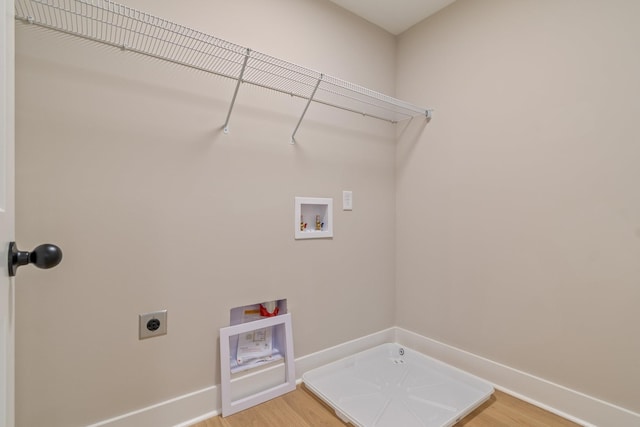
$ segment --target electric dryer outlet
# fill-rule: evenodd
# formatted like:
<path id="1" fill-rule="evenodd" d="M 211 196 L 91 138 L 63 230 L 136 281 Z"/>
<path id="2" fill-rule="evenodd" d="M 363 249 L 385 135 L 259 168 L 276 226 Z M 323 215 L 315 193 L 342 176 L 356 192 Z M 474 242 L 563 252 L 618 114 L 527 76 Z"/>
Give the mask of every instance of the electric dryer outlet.
<path id="1" fill-rule="evenodd" d="M 167 310 L 161 310 L 159 311 L 151 312 L 139 315 L 139 338 L 140 340 L 167 334 Z"/>

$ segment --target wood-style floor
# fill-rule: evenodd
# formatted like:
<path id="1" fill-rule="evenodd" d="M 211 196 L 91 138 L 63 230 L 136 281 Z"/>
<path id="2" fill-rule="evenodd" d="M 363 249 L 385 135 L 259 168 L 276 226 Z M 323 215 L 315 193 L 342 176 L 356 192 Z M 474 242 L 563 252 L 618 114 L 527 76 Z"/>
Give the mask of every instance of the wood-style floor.
<path id="1" fill-rule="evenodd" d="M 218 417 L 208 419 L 191 427 L 333 427 L 349 426 L 336 417 L 331 409 L 325 405 L 303 386 L 299 386 L 295 391 L 252 408 L 224 418 Z M 473 427 L 514 427 L 518 426 L 537 427 L 575 427 L 579 425 L 499 391 L 495 391 L 491 398 L 480 407 L 459 422 L 456 426 Z"/>

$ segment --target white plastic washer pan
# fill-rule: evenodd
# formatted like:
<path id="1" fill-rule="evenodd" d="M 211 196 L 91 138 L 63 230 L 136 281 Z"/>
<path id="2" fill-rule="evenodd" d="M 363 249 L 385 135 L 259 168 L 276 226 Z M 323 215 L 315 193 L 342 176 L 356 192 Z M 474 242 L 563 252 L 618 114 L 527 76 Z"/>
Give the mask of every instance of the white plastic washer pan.
<path id="1" fill-rule="evenodd" d="M 452 426 L 490 398 L 494 390 L 491 384 L 451 366 L 395 343 L 381 345 L 307 372 L 303 376 L 303 382 L 310 390 L 335 410 L 337 415 L 344 421 L 360 427 L 443 427 Z"/>

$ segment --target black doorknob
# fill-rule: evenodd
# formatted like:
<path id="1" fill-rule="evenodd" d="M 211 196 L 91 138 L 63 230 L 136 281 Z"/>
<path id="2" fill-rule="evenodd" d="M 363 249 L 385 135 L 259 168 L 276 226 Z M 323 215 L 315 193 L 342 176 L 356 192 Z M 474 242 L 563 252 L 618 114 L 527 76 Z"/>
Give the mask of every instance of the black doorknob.
<path id="1" fill-rule="evenodd" d="M 51 244 L 44 244 L 40 245 L 30 252 L 26 251 L 19 251 L 15 242 L 10 242 L 8 254 L 8 262 L 9 276 L 15 276 L 19 266 L 26 265 L 30 263 L 34 264 L 38 268 L 46 269 L 54 267 L 60 263 L 63 255 L 61 250 L 58 246 Z"/>

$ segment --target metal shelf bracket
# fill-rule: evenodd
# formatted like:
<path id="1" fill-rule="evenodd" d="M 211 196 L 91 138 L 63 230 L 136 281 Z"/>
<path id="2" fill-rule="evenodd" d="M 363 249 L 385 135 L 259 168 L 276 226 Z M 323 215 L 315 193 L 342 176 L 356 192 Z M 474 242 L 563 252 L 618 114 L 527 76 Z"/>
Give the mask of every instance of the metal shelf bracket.
<path id="1" fill-rule="evenodd" d="M 242 67 L 239 75 L 231 102 L 225 122 L 223 126 L 223 132 L 228 135 L 229 131 L 228 125 L 229 123 L 231 114 L 236 100 L 240 85 L 243 81 L 244 74 L 251 51 L 247 47 Z"/>
<path id="2" fill-rule="evenodd" d="M 291 136 L 290 143 L 291 144 L 295 144 L 295 136 L 305 115 L 317 91 L 319 86 L 322 81 L 324 75 L 320 73 L 320 76 L 309 98 L 300 118 Z"/>

